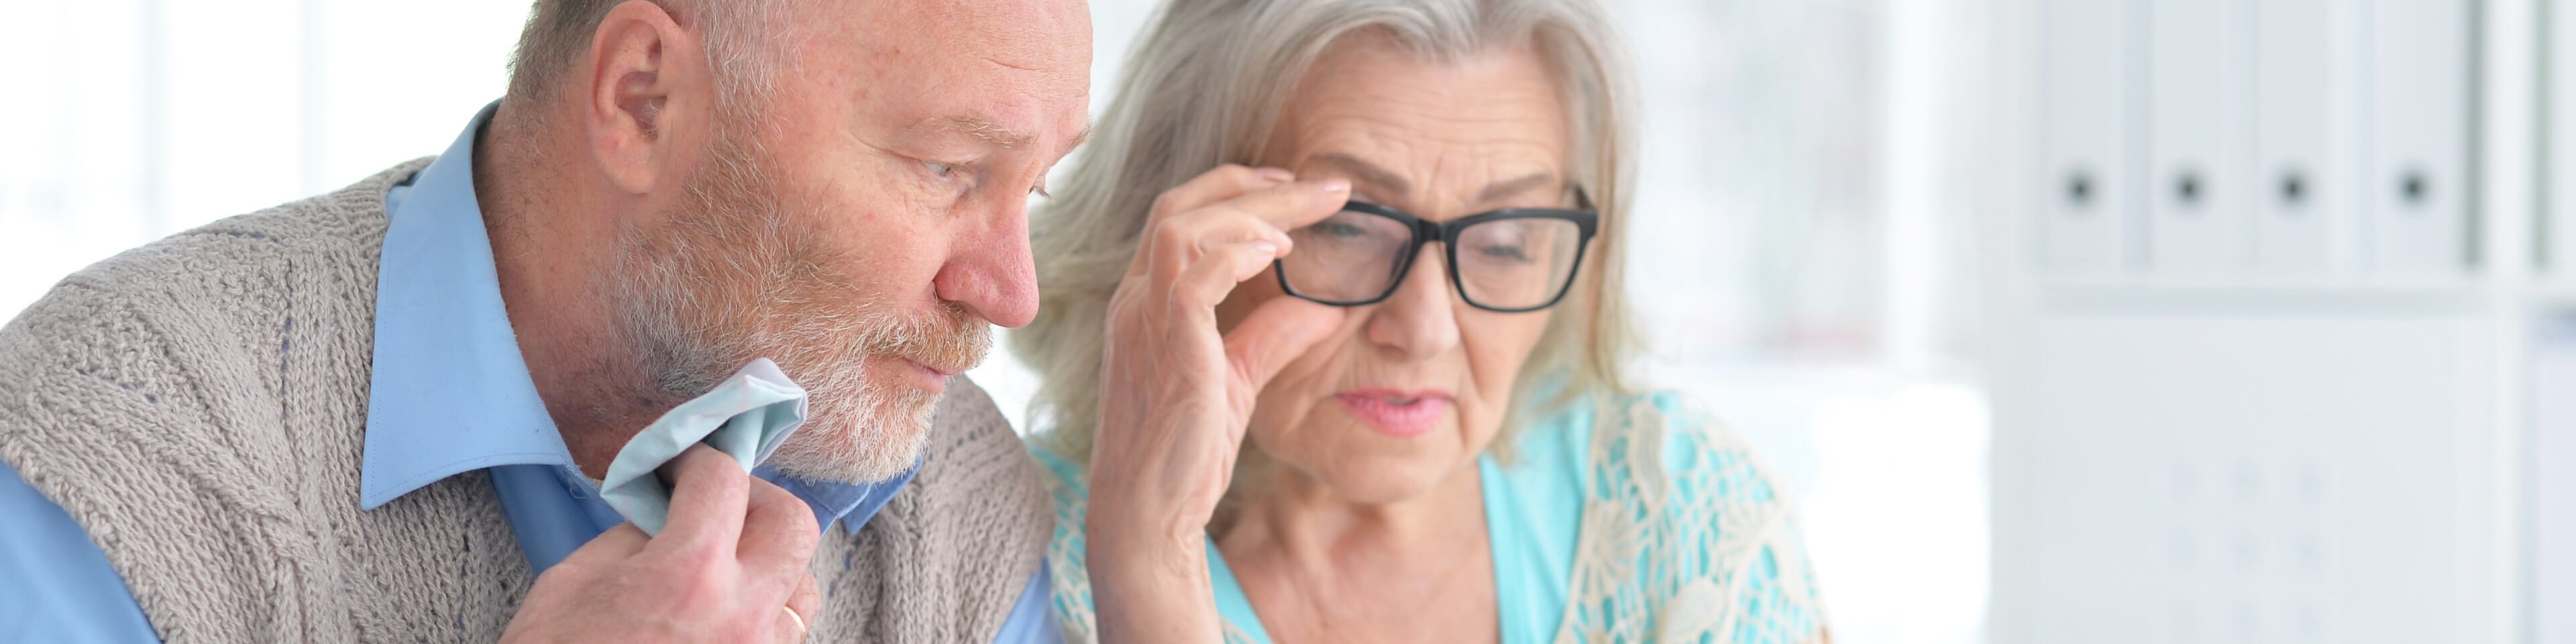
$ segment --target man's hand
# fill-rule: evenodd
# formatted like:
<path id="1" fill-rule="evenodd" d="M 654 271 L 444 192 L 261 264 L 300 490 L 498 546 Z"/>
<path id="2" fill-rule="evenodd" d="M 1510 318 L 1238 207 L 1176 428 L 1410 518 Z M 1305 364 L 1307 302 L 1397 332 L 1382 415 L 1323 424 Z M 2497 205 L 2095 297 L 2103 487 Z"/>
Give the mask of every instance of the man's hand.
<path id="1" fill-rule="evenodd" d="M 662 470 L 675 486 L 669 522 L 660 536 L 648 537 L 632 524 L 623 524 L 597 537 L 540 576 L 502 637 L 504 642 L 795 642 L 803 639 L 803 624 L 819 606 L 819 593 L 808 568 L 820 534 L 809 506 L 776 485 L 747 475 L 735 459 L 702 444 L 690 448 Z"/>

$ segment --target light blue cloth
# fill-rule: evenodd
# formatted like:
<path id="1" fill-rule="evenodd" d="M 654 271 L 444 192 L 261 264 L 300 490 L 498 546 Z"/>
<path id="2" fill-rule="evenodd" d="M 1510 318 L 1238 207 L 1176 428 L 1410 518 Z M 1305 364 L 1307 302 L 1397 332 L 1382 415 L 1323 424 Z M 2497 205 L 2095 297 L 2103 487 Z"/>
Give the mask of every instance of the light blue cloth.
<path id="1" fill-rule="evenodd" d="M 656 475 L 656 469 L 675 459 L 689 447 L 702 442 L 734 458 L 747 473 L 755 469 L 802 424 L 806 416 L 806 391 L 792 382 L 769 358 L 757 358 L 710 392 L 676 406 L 629 440 L 613 459 L 601 484 L 601 498 L 648 535 L 658 535 L 667 523 L 673 489 Z"/>
<path id="2" fill-rule="evenodd" d="M 388 194 L 389 225 L 380 264 L 374 359 L 359 491 L 360 508 L 370 510 L 421 487 L 460 473 L 485 470 L 533 570 L 541 572 L 623 519 L 574 465 L 530 378 L 500 297 L 491 248 L 472 185 L 472 151 L 477 135 L 494 109 L 487 105 L 434 163 Z M 27 485 L 14 469 L 0 462 L 0 641 L 151 642 L 159 639 L 121 578 L 81 527 L 57 505 Z M 857 485 L 808 482 L 760 466 L 753 474 L 777 484 L 814 506 L 819 526 L 838 524 L 851 536 L 917 473 L 917 468 L 886 481 Z M 995 642 L 1055 642 L 1059 636 L 1048 602 L 1049 577 L 1042 566 L 1031 578 Z"/>

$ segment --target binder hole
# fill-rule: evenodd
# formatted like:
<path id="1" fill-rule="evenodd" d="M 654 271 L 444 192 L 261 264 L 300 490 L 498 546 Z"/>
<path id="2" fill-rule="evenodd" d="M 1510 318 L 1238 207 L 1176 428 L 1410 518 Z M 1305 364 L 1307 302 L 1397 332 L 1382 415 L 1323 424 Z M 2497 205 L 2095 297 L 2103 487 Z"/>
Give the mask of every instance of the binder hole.
<path id="1" fill-rule="evenodd" d="M 2402 176 L 2400 184 L 2400 193 L 2405 203 L 2410 206 L 2422 206 L 2428 197 L 2429 189 L 2428 180 L 2420 170 L 2409 170 Z"/>
<path id="2" fill-rule="evenodd" d="M 2086 171 L 2078 170 L 2068 176 L 2065 188 L 2067 201 L 2073 206 L 2090 206 L 2094 190 L 2090 176 Z"/>
<path id="3" fill-rule="evenodd" d="M 2178 176 L 2175 186 L 2175 192 L 2178 202 L 2187 207 L 2198 206 L 2203 189 L 2201 181 L 2196 172 L 2186 171 Z"/>
<path id="4" fill-rule="evenodd" d="M 2305 181 L 2303 175 L 2297 171 L 2293 170 L 2284 174 L 2279 183 L 2279 195 L 2282 202 L 2286 205 L 2293 207 L 2303 205 L 2306 191 Z M 2295 207 L 2283 211 L 2292 214 L 2299 212 Z"/>

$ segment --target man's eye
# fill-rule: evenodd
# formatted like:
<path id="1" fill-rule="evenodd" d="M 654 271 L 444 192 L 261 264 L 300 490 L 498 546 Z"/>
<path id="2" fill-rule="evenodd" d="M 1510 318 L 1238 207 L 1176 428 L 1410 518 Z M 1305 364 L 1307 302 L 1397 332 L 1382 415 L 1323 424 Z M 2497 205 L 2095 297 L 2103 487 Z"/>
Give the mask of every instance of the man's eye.
<path id="1" fill-rule="evenodd" d="M 924 164 L 928 170 L 936 176 L 944 178 L 952 176 L 955 169 L 954 164 L 950 164 L 927 161 L 923 161 Z"/>

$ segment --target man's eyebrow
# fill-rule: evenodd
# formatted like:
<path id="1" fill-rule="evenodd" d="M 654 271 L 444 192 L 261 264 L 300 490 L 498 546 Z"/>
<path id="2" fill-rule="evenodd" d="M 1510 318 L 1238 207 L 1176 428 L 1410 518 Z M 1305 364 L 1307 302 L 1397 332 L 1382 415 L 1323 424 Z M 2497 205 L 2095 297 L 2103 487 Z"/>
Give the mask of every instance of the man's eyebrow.
<path id="1" fill-rule="evenodd" d="M 951 131 L 969 135 L 1006 150 L 1016 150 L 1027 146 L 1035 138 L 1030 134 L 999 125 L 989 118 L 976 114 L 964 114 L 945 117 L 936 117 L 926 120 L 912 128 L 916 132 L 928 133 L 944 131 Z"/>
<path id="2" fill-rule="evenodd" d="M 1408 181 L 1391 171 L 1344 153 L 1330 152 L 1312 156 L 1311 160 L 1336 165 L 1356 176 L 1356 178 L 1382 189 L 1384 196 L 1379 198 L 1402 198 L 1410 192 L 1410 185 Z"/>
<path id="3" fill-rule="evenodd" d="M 1019 150 L 1032 144 L 1037 139 L 1034 135 L 1000 125 L 988 118 L 973 113 L 942 118 L 932 118 L 915 125 L 911 130 L 921 133 L 952 131 L 975 137 L 1004 150 Z M 1076 134 L 1065 147 L 1067 152 L 1087 142 L 1094 130 L 1087 125 Z"/>

